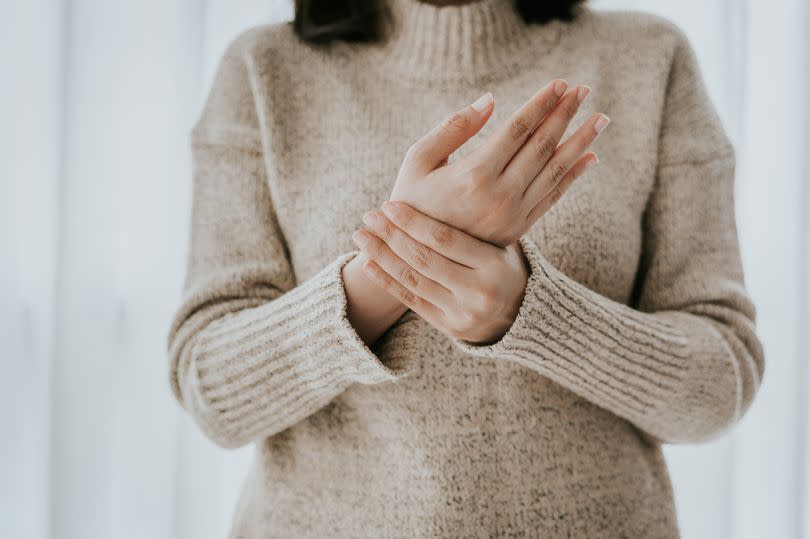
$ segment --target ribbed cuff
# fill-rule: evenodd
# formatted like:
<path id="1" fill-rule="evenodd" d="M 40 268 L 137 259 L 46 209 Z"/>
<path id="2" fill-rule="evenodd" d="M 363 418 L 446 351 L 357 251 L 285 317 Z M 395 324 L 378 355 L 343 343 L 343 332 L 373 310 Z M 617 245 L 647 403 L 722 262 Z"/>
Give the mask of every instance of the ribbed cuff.
<path id="1" fill-rule="evenodd" d="M 342 268 L 358 252 L 354 251 L 341 256 L 314 276 L 273 301 L 248 309 L 226 315 L 209 324 L 197 337 L 191 354 L 195 359 L 194 392 L 198 408 L 210 416 L 205 423 L 218 426 L 217 437 L 224 439 L 249 437 L 259 433 L 275 432 L 308 416 L 353 383 L 373 384 L 397 380 L 406 375 L 408 370 L 391 370 L 368 348 L 351 325 L 346 314 L 347 301 L 342 279 Z"/>
<path id="2" fill-rule="evenodd" d="M 477 356 L 510 359 L 548 376 L 592 401 L 615 410 L 622 410 L 625 416 L 642 417 L 666 402 L 668 397 L 681 391 L 689 359 L 688 338 L 681 328 L 596 293 L 557 270 L 540 252 L 532 240 L 524 236 L 519 242 L 531 268 L 523 301 L 513 325 L 498 342 L 487 345 L 479 345 L 461 340 L 453 340 L 466 353 Z"/>

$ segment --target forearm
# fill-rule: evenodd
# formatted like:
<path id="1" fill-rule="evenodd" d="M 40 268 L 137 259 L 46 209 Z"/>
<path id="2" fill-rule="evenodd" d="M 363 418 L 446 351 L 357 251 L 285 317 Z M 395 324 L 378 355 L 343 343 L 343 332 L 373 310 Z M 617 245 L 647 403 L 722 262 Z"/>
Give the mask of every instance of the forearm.
<path id="1" fill-rule="evenodd" d="M 370 346 L 399 318 L 407 311 L 407 307 L 372 282 L 362 269 L 362 265 L 367 259 L 366 254 L 360 253 L 343 267 L 343 279 L 347 302 L 347 318 L 363 341 Z"/>

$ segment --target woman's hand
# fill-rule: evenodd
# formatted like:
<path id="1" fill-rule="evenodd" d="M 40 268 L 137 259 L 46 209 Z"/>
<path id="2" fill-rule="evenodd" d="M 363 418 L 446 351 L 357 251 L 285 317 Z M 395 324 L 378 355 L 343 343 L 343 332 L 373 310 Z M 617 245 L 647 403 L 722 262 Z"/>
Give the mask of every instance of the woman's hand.
<path id="1" fill-rule="evenodd" d="M 491 115 L 494 103 L 491 93 L 486 94 L 475 103 L 453 114 L 408 149 L 390 199 L 401 200 L 418 210 L 480 239 L 502 247 L 515 242 L 562 194 L 587 166 L 597 161 L 596 154 L 585 151 L 610 120 L 602 113 L 595 114 L 564 142 L 558 144 L 568 125 L 590 90 L 587 86 L 578 86 L 565 93 L 568 84 L 561 80 L 553 80 L 534 95 L 501 127 L 469 155 L 451 164 L 447 164 L 448 157 L 481 129 Z"/>
<path id="2" fill-rule="evenodd" d="M 361 266 L 371 281 L 442 332 L 452 337 L 478 343 L 496 342 L 508 331 L 516 317 L 523 298 L 529 270 L 520 246 L 515 242 L 506 247 L 498 247 L 434 220 L 403 203 L 390 201 L 383 204 L 383 211 L 370 211 L 362 218 L 370 230 L 360 229 L 353 234 L 354 241 L 369 259 Z"/>

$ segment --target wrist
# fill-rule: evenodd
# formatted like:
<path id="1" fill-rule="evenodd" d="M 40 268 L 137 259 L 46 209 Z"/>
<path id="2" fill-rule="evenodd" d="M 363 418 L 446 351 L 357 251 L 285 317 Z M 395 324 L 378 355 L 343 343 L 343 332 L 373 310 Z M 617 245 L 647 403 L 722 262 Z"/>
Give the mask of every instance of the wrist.
<path id="1" fill-rule="evenodd" d="M 515 242 L 503 248 L 509 253 L 508 260 L 512 275 L 508 280 L 515 284 L 508 297 L 495 317 L 496 322 L 492 325 L 492 331 L 485 340 L 479 342 L 476 344 L 491 344 L 499 341 L 507 333 L 514 323 L 523 303 L 531 269 L 528 261 L 519 243 Z"/>
<path id="2" fill-rule="evenodd" d="M 362 296 L 372 305 L 374 314 L 388 320 L 395 320 L 404 314 L 408 309 L 405 305 L 372 282 L 362 268 L 363 264 L 370 259 L 361 251 L 343 266 L 343 274 L 344 286 L 347 291 L 347 295 Z"/>

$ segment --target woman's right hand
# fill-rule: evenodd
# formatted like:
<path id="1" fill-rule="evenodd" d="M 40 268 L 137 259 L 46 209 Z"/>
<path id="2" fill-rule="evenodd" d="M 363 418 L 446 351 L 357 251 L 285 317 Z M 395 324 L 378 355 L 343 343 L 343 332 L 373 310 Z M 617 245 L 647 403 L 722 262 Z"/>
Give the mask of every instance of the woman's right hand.
<path id="1" fill-rule="evenodd" d="M 510 119 L 469 155 L 448 165 L 449 156 L 480 130 L 491 116 L 494 100 L 490 92 L 471 105 L 454 113 L 408 149 L 390 199 L 401 200 L 423 213 L 485 241 L 504 247 L 519 239 L 562 195 L 570 184 L 590 165 L 599 162 L 594 152 L 585 152 L 609 121 L 606 115 L 597 112 L 563 143 L 558 143 L 590 90 L 587 86 L 577 86 L 566 92 L 567 84 L 561 80 L 552 80 L 518 109 Z"/>

